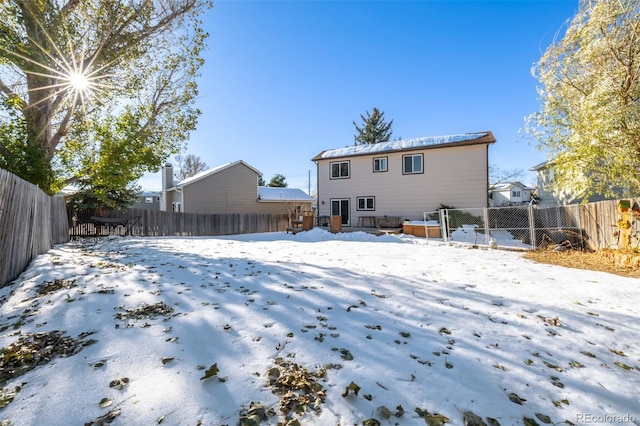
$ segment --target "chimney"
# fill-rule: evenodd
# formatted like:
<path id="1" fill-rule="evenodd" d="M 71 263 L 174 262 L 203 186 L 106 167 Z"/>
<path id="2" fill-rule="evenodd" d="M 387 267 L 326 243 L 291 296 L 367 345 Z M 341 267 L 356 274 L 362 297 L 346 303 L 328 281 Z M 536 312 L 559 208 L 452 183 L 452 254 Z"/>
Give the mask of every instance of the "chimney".
<path id="1" fill-rule="evenodd" d="M 166 163 L 163 169 L 162 174 L 162 190 L 160 200 L 160 211 L 167 211 L 167 189 L 173 187 L 173 167 L 171 163 Z"/>

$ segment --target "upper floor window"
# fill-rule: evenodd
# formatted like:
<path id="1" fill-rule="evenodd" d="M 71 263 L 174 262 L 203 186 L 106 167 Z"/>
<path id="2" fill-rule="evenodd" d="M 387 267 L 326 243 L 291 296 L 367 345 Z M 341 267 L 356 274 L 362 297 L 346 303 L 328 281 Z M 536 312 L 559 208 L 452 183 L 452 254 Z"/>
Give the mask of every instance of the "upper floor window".
<path id="1" fill-rule="evenodd" d="M 335 179 L 350 178 L 350 165 L 349 161 L 344 161 L 342 162 L 334 162 L 330 163 L 331 179 Z"/>
<path id="2" fill-rule="evenodd" d="M 375 210 L 375 198 L 373 197 L 357 197 L 357 210 Z"/>
<path id="3" fill-rule="evenodd" d="M 403 155 L 403 174 L 410 174 L 423 173 L 423 154 L 415 154 L 411 155 Z"/>
<path id="4" fill-rule="evenodd" d="M 154 197 L 147 196 L 146 198 L 145 196 L 145 203 L 150 204 L 148 203 L 153 203 L 154 201 Z"/>
<path id="5" fill-rule="evenodd" d="M 387 157 L 379 157 L 373 159 L 373 171 L 376 172 L 386 172 L 387 170 Z"/>

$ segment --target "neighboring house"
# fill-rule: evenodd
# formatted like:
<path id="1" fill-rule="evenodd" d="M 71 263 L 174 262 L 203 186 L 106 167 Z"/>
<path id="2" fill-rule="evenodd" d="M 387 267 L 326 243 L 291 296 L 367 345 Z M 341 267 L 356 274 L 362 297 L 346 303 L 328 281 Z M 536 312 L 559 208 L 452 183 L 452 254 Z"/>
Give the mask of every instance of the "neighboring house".
<path id="1" fill-rule="evenodd" d="M 552 166 L 552 161 L 547 161 L 528 169 L 537 173 L 537 190 L 535 194 L 538 206 L 545 207 L 559 205 L 576 204 L 586 202 L 592 202 L 601 201 L 609 199 L 616 199 L 619 197 L 606 197 L 602 195 L 595 194 L 587 198 L 579 196 L 566 189 L 556 190 L 553 187 L 553 180 L 554 176 Z"/>
<path id="2" fill-rule="evenodd" d="M 173 168 L 171 164 L 165 164 L 162 175 L 162 192 L 160 206 L 160 210 L 191 213 L 215 213 L 219 214 L 234 213 L 258 213 L 271 214 L 292 213 L 297 210 L 304 211 L 311 211 L 312 198 L 301 191 L 288 188 L 264 188 L 258 187 L 258 181 L 262 173 L 241 160 L 234 162 L 225 164 L 202 172 L 176 183 L 174 179 Z"/>
<path id="3" fill-rule="evenodd" d="M 315 200 L 302 190 L 297 188 L 275 187 L 258 187 L 258 201 L 263 208 L 265 213 L 284 213 L 299 214 L 313 211 L 312 204 Z"/>
<path id="4" fill-rule="evenodd" d="M 494 207 L 529 204 L 532 200 L 532 195 L 533 189 L 519 182 L 510 182 L 506 183 L 491 185 L 489 189 L 489 203 L 490 207 Z"/>
<path id="5" fill-rule="evenodd" d="M 317 165 L 318 216 L 342 216 L 342 224 L 348 226 L 362 224 L 364 218 L 389 216 L 404 219 L 423 219 L 423 212 L 436 211 L 441 204 L 462 208 L 487 207 L 488 175 L 488 146 L 496 142 L 492 132 L 482 132 L 455 135 L 392 141 L 369 145 L 360 145 L 323 151 L 312 159 Z"/>
<path id="6" fill-rule="evenodd" d="M 155 211 L 159 210 L 160 206 L 161 192 L 145 191 L 138 196 L 138 201 L 130 208 L 138 209 L 155 210 Z"/>

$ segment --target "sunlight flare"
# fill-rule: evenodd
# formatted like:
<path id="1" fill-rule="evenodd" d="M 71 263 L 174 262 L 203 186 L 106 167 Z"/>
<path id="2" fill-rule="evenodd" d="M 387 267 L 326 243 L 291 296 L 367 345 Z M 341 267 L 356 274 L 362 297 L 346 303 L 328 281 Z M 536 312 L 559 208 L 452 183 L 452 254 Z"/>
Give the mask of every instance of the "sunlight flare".
<path id="1" fill-rule="evenodd" d="M 86 75 L 81 72 L 73 71 L 68 75 L 68 80 L 74 90 L 79 91 L 83 91 L 89 89 L 90 85 L 90 82 Z"/>

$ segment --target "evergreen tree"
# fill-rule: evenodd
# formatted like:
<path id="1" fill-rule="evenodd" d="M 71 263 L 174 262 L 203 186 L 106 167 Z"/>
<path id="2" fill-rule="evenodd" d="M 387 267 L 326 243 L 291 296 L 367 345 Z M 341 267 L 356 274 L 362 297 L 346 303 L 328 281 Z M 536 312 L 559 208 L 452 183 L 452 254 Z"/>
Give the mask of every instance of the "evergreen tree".
<path id="1" fill-rule="evenodd" d="M 353 121 L 356 131 L 354 137 L 356 145 L 374 144 L 382 142 L 386 142 L 390 140 L 392 133 L 391 127 L 393 123 L 393 119 L 387 124 L 384 118 L 384 113 L 374 107 L 372 113 L 366 112 L 367 116 L 361 115 L 362 125 L 360 126 Z"/>
<path id="2" fill-rule="evenodd" d="M 287 187 L 288 185 L 285 180 L 286 180 L 285 176 L 281 174 L 276 174 L 271 180 L 268 185 L 270 187 Z"/>

